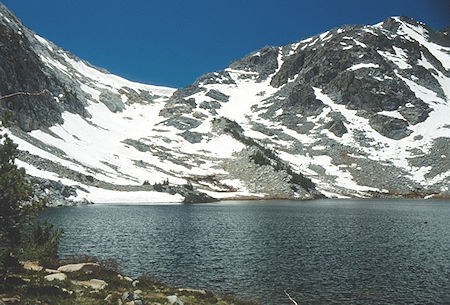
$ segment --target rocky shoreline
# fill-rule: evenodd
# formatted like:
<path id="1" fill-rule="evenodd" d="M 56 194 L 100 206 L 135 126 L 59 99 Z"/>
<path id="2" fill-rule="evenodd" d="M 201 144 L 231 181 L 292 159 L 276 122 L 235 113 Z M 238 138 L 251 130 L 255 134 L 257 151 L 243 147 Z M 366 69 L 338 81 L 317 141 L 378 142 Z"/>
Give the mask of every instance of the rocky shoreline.
<path id="1" fill-rule="evenodd" d="M 88 262 L 68 263 L 60 262 L 51 268 L 46 268 L 37 262 L 21 261 L 19 266 L 12 270 L 7 276 L 5 287 L 0 293 L 0 305 L 17 304 L 78 304 L 88 304 L 92 305 L 101 304 L 134 305 L 166 305 L 187 305 L 191 304 L 202 305 L 212 304 L 221 305 L 256 305 L 259 303 L 244 300 L 231 296 L 218 296 L 207 290 L 201 289 L 181 288 L 171 287 L 150 276 L 143 275 L 137 278 L 131 278 L 115 271 L 116 267 L 115 262 Z"/>

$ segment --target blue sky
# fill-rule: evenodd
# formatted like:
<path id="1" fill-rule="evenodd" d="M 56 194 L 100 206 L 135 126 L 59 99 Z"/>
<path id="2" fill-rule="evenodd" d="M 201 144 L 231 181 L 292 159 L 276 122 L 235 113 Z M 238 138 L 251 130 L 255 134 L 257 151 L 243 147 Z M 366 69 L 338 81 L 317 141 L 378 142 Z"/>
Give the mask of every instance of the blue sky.
<path id="1" fill-rule="evenodd" d="M 0 0 L 21 19 L 26 26 L 60 46 L 76 55 L 125 78 L 146 83 L 176 87 L 182 87 L 192 82 L 201 74 L 222 69 L 232 60 L 240 57 L 265 45 L 280 45 L 290 43 L 344 24 L 374 24 L 392 15 L 407 15 L 425 23 L 437 30 L 450 25 L 450 0 L 378 0 L 374 1 L 356 0 L 329 1 L 325 0 L 306 1 L 296 0 L 207 0 L 160 0 L 42 0 L 38 1 L 22 0 Z"/>

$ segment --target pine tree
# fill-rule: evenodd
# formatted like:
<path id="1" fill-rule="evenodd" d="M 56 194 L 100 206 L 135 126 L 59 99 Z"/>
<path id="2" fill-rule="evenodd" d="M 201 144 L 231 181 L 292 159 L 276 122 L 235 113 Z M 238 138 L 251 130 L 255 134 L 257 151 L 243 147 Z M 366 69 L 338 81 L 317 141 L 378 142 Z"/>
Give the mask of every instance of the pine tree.
<path id="1" fill-rule="evenodd" d="M 29 181 L 23 168 L 18 168 L 15 162 L 19 152 L 17 146 L 7 134 L 0 134 L 0 269 L 2 269 L 4 279 L 8 268 L 13 260 L 11 254 L 21 247 L 22 235 L 23 227 L 30 222 L 42 205 L 40 201 L 33 199 L 33 191 L 31 182 Z M 9 120 L 11 117 L 11 112 L 4 112 L 1 118 L 0 132 L 3 132 L 3 127 L 8 127 Z"/>
<path id="2" fill-rule="evenodd" d="M 21 233 L 24 225 L 28 223 L 35 214 L 36 211 L 40 209 L 41 205 L 40 201 L 32 199 L 33 193 L 32 184 L 27 178 L 24 168 L 18 168 L 15 162 L 19 152 L 16 145 L 6 133 L 0 135 L 0 244 L 12 248 L 17 247 L 21 239 Z M 7 115 L 3 115 L 2 122 L 3 127 L 8 122 Z"/>

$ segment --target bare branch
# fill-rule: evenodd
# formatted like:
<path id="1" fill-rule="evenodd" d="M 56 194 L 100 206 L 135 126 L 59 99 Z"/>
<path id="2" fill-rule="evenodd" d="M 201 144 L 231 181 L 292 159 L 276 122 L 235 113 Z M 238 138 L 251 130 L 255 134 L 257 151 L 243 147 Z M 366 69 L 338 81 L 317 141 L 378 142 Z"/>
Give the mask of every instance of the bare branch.
<path id="1" fill-rule="evenodd" d="M 20 95 L 34 96 L 38 96 L 44 94 L 46 90 L 44 88 L 42 91 L 33 93 L 27 92 L 18 92 L 10 94 L 3 96 L 0 97 L 0 101 L 1 100 L 15 96 Z"/>
<path id="2" fill-rule="evenodd" d="M 285 293 L 291 302 L 292 301 L 295 305 L 299 305 L 288 293 L 285 289 L 284 291 Z"/>

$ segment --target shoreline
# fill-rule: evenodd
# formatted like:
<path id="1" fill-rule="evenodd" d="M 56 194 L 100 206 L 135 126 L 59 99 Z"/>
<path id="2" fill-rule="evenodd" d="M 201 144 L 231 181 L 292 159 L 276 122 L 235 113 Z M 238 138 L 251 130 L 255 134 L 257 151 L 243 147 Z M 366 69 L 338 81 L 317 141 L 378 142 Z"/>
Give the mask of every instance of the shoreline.
<path id="1" fill-rule="evenodd" d="M 219 203 L 243 201 L 251 201 L 255 202 L 262 201 L 283 200 L 290 201 L 301 201 L 324 200 L 394 200 L 446 200 L 450 199 L 450 195 L 444 194 L 430 194 L 432 195 L 420 196 L 403 196 L 371 197 L 350 197 L 328 198 L 302 198 L 304 199 L 297 198 L 278 196 L 268 196 L 264 197 L 252 196 L 230 197 L 221 198 L 211 202 L 188 203 L 182 202 L 168 202 L 154 201 L 144 202 L 138 201 L 134 202 L 130 201 L 126 202 L 90 202 L 82 201 L 76 202 L 66 201 L 69 203 L 65 205 L 62 204 L 58 205 L 49 205 L 45 208 L 67 207 L 74 206 L 86 206 L 90 205 L 101 206 L 135 206 L 180 205 L 214 204 Z"/>
<path id="2" fill-rule="evenodd" d="M 86 262 L 75 261 L 69 262 L 60 259 L 47 268 L 34 261 L 23 261 L 8 274 L 4 287 L 0 287 L 0 304 L 27 304 L 31 303 L 68 305 L 75 304 L 87 304 L 91 305 L 110 304 L 133 305 L 151 304 L 206 305 L 212 304 L 221 305 L 258 305 L 257 301 L 245 300 L 231 295 L 218 295 L 208 290 L 182 287 L 175 287 L 164 283 L 150 275 L 142 275 L 136 278 L 129 277 L 118 271 L 118 266 L 115 260 L 89 262 L 92 258 L 85 257 Z"/>

